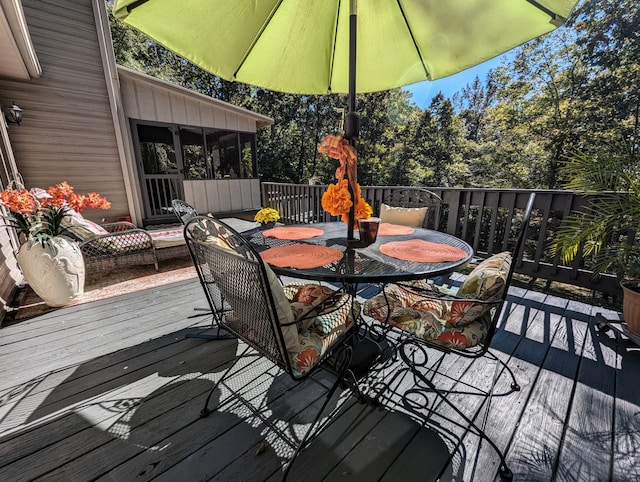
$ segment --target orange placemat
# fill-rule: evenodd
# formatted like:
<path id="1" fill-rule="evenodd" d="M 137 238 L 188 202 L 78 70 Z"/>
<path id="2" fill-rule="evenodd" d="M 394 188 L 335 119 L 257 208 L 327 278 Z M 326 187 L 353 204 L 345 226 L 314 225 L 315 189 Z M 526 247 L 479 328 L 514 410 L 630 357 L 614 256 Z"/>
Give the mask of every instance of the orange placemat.
<path id="1" fill-rule="evenodd" d="M 300 227 L 290 227 L 286 226 L 284 227 L 277 227 L 263 231 L 263 236 L 268 237 L 290 240 L 297 240 L 310 238 L 323 235 L 324 231 L 318 228 Z"/>
<path id="2" fill-rule="evenodd" d="M 263 260 L 272 265 L 280 267 L 289 267 L 302 269 L 319 267 L 341 259 L 343 255 L 342 251 L 332 248 L 322 246 L 306 244 L 298 244 L 287 246 L 280 246 L 268 249 L 260 253 Z"/>
<path id="3" fill-rule="evenodd" d="M 462 249 L 445 244 L 436 243 L 414 239 L 416 240 L 399 241 L 386 243 L 380 246 L 380 252 L 387 255 L 395 258 L 409 261 L 428 262 L 458 261 L 466 257 L 467 253 Z"/>
<path id="4" fill-rule="evenodd" d="M 380 223 L 378 230 L 378 235 L 386 236 L 399 235 L 405 235 L 414 233 L 414 228 L 406 226 L 393 224 L 389 223 Z"/>

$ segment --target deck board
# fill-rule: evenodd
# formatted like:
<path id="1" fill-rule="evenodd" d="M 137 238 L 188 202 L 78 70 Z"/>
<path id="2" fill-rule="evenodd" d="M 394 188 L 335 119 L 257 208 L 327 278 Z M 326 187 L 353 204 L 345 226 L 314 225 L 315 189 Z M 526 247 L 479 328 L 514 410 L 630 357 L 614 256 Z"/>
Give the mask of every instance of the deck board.
<path id="1" fill-rule="evenodd" d="M 546 303 L 553 303 L 561 313 L 551 315 L 542 323 L 535 323 L 534 326 L 543 325 L 547 351 L 530 394 L 526 409 L 522 414 L 514 442 L 510 451 L 514 461 L 511 468 L 516 480 L 552 480 L 563 433 L 563 428 L 571 402 L 572 390 L 585 337 L 574 331 L 574 327 L 567 315 L 569 311 L 568 305 L 555 299 L 546 299 Z"/>
<path id="2" fill-rule="evenodd" d="M 574 473 L 582 473 L 587 480 L 607 480 L 610 475 L 612 456 L 612 433 L 614 410 L 614 399 L 616 352 L 599 343 L 602 338 L 597 332 L 594 325 L 586 325 L 582 322 L 585 341 L 572 400 L 572 409 L 566 422 L 563 442 L 559 457 L 557 479 L 561 481 L 574 480 Z M 593 308 L 592 315 L 598 310 Z"/>
<path id="3" fill-rule="evenodd" d="M 206 304 L 196 279 L 95 302 L 61 309 L 0 329 L 0 480 L 119 480 L 281 480 L 283 465 L 293 450 L 265 422 L 297 436 L 310 420 L 331 378 L 323 374 L 298 385 L 265 360 L 253 357 L 240 360 L 236 373 L 218 388 L 213 399 L 241 396 L 203 420 L 198 415 L 207 394 L 243 346 L 235 340 L 184 339 L 184 334 L 209 321 L 205 318 L 189 318 L 194 307 Z M 619 314 L 524 289 L 511 288 L 505 308 L 506 316 L 492 343 L 494 353 L 512 368 L 522 390 L 492 398 L 451 393 L 447 398 L 481 423 L 485 414 L 487 431 L 506 454 L 517 480 L 635 480 L 640 478 L 639 394 L 637 388 L 640 348 L 613 333 L 597 333 L 593 316 L 599 312 L 614 320 Z M 378 408 L 360 404 L 341 389 L 329 406 L 338 410 L 327 429 L 300 455 L 292 469 L 289 480 L 442 480 L 495 481 L 499 460 L 493 450 L 465 427 L 447 422 L 442 416 L 456 417 L 450 408 L 436 399 L 436 414 L 424 426 L 392 403 Z M 447 355 L 440 366 L 451 378 L 435 376 L 445 390 L 461 391 L 467 383 L 485 387 L 490 383 L 496 363 L 485 358 L 474 362 Z M 495 393 L 509 393 L 509 377 L 499 377 Z M 393 377 L 401 367 L 390 364 L 385 376 Z M 375 288 L 364 288 L 360 294 L 375 294 Z M 410 386 L 410 378 L 403 378 L 399 387 Z M 256 418 L 249 405 L 263 414 Z"/>
<path id="4" fill-rule="evenodd" d="M 638 386 L 638 373 L 640 373 L 640 348 L 626 339 L 617 344 L 617 361 L 615 383 L 615 421 L 613 429 L 613 449 L 612 480 L 628 481 L 640 480 L 640 410 L 638 400 L 640 390 Z"/>

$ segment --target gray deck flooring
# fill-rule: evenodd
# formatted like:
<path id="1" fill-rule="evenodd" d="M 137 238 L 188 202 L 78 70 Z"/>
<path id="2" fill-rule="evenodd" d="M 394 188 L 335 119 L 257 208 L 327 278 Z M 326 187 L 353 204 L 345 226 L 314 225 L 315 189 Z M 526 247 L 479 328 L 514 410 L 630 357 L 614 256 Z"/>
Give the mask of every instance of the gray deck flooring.
<path id="1" fill-rule="evenodd" d="M 96 480 L 107 481 L 280 480 L 291 449 L 282 440 L 297 436 L 310 420 L 312 408 L 317 408 L 331 375 L 323 373 L 304 383 L 295 383 L 264 359 L 252 357 L 239 361 L 241 369 L 218 389 L 213 398 L 226 401 L 233 392 L 242 396 L 205 419 L 197 417 L 207 393 L 241 348 L 236 340 L 212 341 L 183 337 L 194 325 L 207 323 L 205 318 L 189 318 L 195 306 L 204 306 L 204 297 L 197 280 L 192 280 L 59 310 L 0 329 L 0 481 L 45 480 L 73 481 Z M 493 351 L 513 369 L 522 389 L 508 394 L 509 377 L 500 376 L 491 404 L 483 397 L 466 393 L 464 382 L 474 386 L 489 383 L 497 365 L 491 360 L 470 361 L 447 355 L 440 369 L 452 377 L 440 380 L 450 392 L 447 399 L 480 422 L 486 417 L 487 432 L 505 452 L 516 481 L 640 481 L 640 348 L 614 333 L 598 334 L 593 317 L 599 312 L 610 318 L 620 318 L 617 313 L 535 292 L 511 288 L 506 309 L 508 314 L 493 342 Z M 499 460 L 487 443 L 441 417 L 452 414 L 450 408 L 439 402 L 431 421 L 423 427 L 400 406 L 373 407 L 358 403 L 344 390 L 329 403 L 338 412 L 326 430 L 302 453 L 294 465 L 289 480 L 496 481 Z M 248 406 L 261 408 L 262 418 L 255 417 Z M 266 427 L 264 418 L 280 429 L 280 434 Z"/>

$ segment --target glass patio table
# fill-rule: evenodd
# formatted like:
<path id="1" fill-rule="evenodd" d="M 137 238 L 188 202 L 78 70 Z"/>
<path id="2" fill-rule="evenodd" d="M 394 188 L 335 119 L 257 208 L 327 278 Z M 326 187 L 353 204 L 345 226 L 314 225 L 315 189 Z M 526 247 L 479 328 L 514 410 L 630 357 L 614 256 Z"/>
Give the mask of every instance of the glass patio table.
<path id="1" fill-rule="evenodd" d="M 289 228 L 303 227 L 321 230 L 323 234 L 308 238 L 295 240 L 274 238 L 265 236 L 263 231 L 255 229 L 242 234 L 259 253 L 275 247 L 309 244 L 333 248 L 342 251 L 342 257 L 338 260 L 315 267 L 296 268 L 271 265 L 272 270 L 280 275 L 285 275 L 305 279 L 340 283 L 353 286 L 362 283 L 387 283 L 434 277 L 449 273 L 469 262 L 473 255 L 473 249 L 466 242 L 452 235 L 432 230 L 417 228 L 410 234 L 390 235 L 379 234 L 375 242 L 367 246 L 357 240 L 347 241 L 346 236 L 346 225 L 340 222 L 331 222 L 305 225 L 294 225 Z M 387 243 L 409 240 L 420 240 L 460 249 L 465 253 L 461 258 L 454 261 L 426 262 L 408 261 L 389 256 L 380 251 L 380 247 Z"/>
<path id="2" fill-rule="evenodd" d="M 340 259 L 314 267 L 297 267 L 269 265 L 276 274 L 317 281 L 323 281 L 342 285 L 347 291 L 355 295 L 359 284 L 380 284 L 430 278 L 449 273 L 469 262 L 473 255 L 473 249 L 463 240 L 448 234 L 426 229 L 416 228 L 409 234 L 384 235 L 379 233 L 375 242 L 367 246 L 358 240 L 346 240 L 346 225 L 341 222 L 332 222 L 303 225 L 292 225 L 287 228 L 310 228 L 322 233 L 312 237 L 292 240 L 265 236 L 265 231 L 255 229 L 242 234 L 260 254 L 270 249 L 305 244 L 333 248 L 342 253 Z M 426 262 L 406 261 L 385 254 L 379 249 L 388 242 L 419 240 L 459 249 L 460 258 L 454 261 Z M 361 323 L 357 335 L 353 341 L 353 356 L 350 367 L 358 379 L 367 373 L 376 362 L 384 359 L 389 353 L 387 341 L 377 336 L 371 336 L 366 323 Z M 287 249 L 280 249 L 286 253 Z"/>

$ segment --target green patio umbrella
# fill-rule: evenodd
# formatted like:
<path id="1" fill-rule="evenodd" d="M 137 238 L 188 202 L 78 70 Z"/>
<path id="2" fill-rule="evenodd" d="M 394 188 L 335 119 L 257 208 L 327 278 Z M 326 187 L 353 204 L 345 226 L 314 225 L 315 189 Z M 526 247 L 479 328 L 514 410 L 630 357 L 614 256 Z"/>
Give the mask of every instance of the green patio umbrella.
<path id="1" fill-rule="evenodd" d="M 114 8 L 116 16 L 205 70 L 230 81 L 237 81 L 278 91 L 303 94 L 349 93 L 350 1 L 343 0 L 116 0 Z M 361 93 L 385 90 L 421 81 L 445 77 L 494 57 L 528 40 L 551 31 L 564 22 L 577 0 L 389 0 L 359 0 L 357 4 L 357 30 L 356 91 Z"/>
<path id="2" fill-rule="evenodd" d="M 277 91 L 304 94 L 349 93 L 349 105 L 345 126 L 345 137 L 354 140 L 359 133 L 354 94 L 385 90 L 422 81 L 442 78 L 483 62 L 531 39 L 549 32 L 563 23 L 579 0 L 359 0 L 356 8 L 356 0 L 115 0 L 114 11 L 117 17 L 203 69 L 229 81 L 237 81 Z"/>

